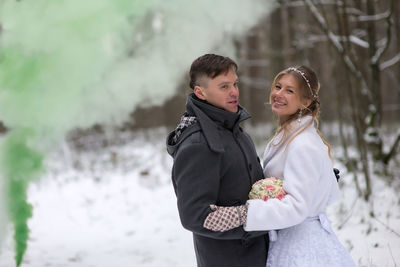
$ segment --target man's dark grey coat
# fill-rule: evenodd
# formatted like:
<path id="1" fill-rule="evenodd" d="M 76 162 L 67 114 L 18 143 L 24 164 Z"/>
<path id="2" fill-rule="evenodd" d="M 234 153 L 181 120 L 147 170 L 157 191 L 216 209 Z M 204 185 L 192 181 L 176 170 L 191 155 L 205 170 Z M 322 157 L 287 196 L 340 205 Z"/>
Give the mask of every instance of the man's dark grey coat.
<path id="1" fill-rule="evenodd" d="M 203 227 L 204 220 L 211 211 L 208 205 L 213 204 L 221 206 L 232 206 L 245 204 L 252 184 L 264 176 L 252 140 L 242 129 L 238 124 L 251 116 L 240 106 L 238 113 L 232 113 L 215 107 L 199 99 L 192 93 L 187 99 L 186 112 L 191 116 L 196 116 L 197 122 L 185 129 L 176 142 L 173 142 L 174 131 L 167 136 L 167 151 L 174 159 L 172 174 L 172 180 L 177 198 L 177 202 L 180 218 L 183 226 L 193 233 L 194 245 L 198 267 L 265 267 L 267 254 L 268 240 L 265 233 L 255 232 L 246 232 L 240 227 L 223 233 L 209 231 Z"/>

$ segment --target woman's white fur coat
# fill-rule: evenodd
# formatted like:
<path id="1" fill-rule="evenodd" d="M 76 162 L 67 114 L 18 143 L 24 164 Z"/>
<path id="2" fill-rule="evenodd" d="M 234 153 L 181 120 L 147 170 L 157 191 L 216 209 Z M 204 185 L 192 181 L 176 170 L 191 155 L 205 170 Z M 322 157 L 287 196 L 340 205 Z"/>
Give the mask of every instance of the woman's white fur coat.
<path id="1" fill-rule="evenodd" d="M 243 228 L 247 231 L 282 229 L 293 226 L 302 222 L 308 217 L 312 217 L 324 212 L 327 207 L 335 200 L 338 194 L 338 186 L 336 178 L 334 174 L 332 162 L 328 154 L 328 149 L 317 132 L 313 124 L 308 127 L 291 141 L 287 147 L 288 142 L 299 130 L 303 128 L 312 120 L 312 116 L 301 117 L 301 122 L 295 121 L 290 124 L 290 130 L 284 141 L 280 142 L 282 138 L 282 132 L 269 142 L 264 153 L 263 160 L 264 177 L 274 177 L 283 179 L 283 188 L 288 193 L 282 200 L 274 199 L 269 199 L 268 201 L 258 200 L 248 200 L 249 204 L 246 224 Z"/>

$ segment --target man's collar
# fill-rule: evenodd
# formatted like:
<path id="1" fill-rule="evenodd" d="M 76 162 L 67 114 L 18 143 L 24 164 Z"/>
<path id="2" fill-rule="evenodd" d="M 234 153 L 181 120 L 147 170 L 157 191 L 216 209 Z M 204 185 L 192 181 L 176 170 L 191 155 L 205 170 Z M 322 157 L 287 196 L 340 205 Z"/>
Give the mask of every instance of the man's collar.
<path id="1" fill-rule="evenodd" d="M 225 152 L 218 132 L 217 127 L 223 127 L 234 131 L 238 130 L 240 122 L 246 119 L 250 118 L 250 116 L 245 109 L 239 106 L 239 110 L 236 114 L 216 107 L 206 102 L 199 99 L 192 93 L 188 96 L 186 105 L 186 109 L 189 114 L 196 116 L 198 120 L 202 130 L 211 150 L 220 153 Z"/>

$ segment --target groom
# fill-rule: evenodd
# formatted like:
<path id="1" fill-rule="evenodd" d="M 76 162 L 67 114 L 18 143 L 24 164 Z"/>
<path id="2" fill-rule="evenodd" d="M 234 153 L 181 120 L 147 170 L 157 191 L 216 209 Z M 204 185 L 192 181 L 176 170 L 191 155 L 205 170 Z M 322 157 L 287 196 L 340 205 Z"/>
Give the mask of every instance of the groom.
<path id="1" fill-rule="evenodd" d="M 174 159 L 172 178 L 181 222 L 184 227 L 193 233 L 194 245 L 198 267 L 265 267 L 268 247 L 268 239 L 264 232 L 245 232 L 242 227 L 225 232 L 213 232 L 203 228 L 203 222 L 211 211 L 210 204 L 221 206 L 236 206 L 245 204 L 252 184 L 263 177 L 263 172 L 256 153 L 254 145 L 248 134 L 243 131 L 239 124 L 250 117 L 244 108 L 239 105 L 239 95 L 237 69 L 237 64 L 229 58 L 212 54 L 206 54 L 196 59 L 192 64 L 190 70 L 190 86 L 194 91 L 187 97 L 186 110 L 177 128 L 167 136 L 167 151 Z M 245 212 L 241 212 L 242 216 L 246 216 Z"/>

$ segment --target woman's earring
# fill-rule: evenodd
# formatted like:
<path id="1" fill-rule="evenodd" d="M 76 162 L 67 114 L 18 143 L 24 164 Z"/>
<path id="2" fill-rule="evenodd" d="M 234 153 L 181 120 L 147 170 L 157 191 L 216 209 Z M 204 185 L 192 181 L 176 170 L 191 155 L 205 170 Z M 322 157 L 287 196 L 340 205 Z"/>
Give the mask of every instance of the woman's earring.
<path id="1" fill-rule="evenodd" d="M 297 122 L 300 123 L 301 123 L 302 109 L 300 109 L 298 115 L 298 117 Z"/>

